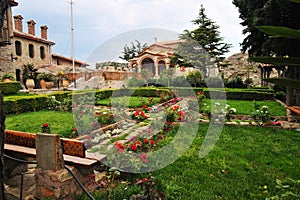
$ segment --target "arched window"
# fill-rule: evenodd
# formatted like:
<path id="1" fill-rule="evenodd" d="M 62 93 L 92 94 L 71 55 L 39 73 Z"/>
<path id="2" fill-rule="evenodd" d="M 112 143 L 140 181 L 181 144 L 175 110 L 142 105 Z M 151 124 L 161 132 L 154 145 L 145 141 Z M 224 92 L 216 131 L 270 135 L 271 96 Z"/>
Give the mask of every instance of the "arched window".
<path id="1" fill-rule="evenodd" d="M 145 58 L 142 62 L 142 70 L 145 69 L 149 71 L 147 72 L 150 72 L 154 77 L 155 73 L 155 69 L 154 62 L 151 58 Z"/>
<path id="2" fill-rule="evenodd" d="M 33 44 L 29 44 L 28 49 L 29 53 L 29 57 L 32 58 L 34 57 L 34 45 Z"/>
<path id="3" fill-rule="evenodd" d="M 22 46 L 20 41 L 15 41 L 15 52 L 17 56 L 21 56 L 22 54 Z"/>
<path id="4" fill-rule="evenodd" d="M 40 48 L 40 57 L 41 59 L 45 59 L 45 49 L 42 45 Z"/>

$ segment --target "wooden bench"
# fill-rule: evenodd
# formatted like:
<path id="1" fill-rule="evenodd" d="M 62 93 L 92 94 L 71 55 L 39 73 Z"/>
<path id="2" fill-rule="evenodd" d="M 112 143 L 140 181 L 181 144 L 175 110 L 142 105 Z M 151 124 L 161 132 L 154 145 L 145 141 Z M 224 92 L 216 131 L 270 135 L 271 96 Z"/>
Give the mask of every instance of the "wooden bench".
<path id="1" fill-rule="evenodd" d="M 63 154 L 64 160 L 65 162 L 69 162 L 75 164 L 83 165 L 88 166 L 90 166 L 97 163 L 98 161 L 94 159 L 83 158 L 75 156 L 71 156 L 69 155 Z M 8 151 L 12 151 L 29 155 L 34 156 L 36 156 L 36 150 L 37 149 L 33 148 L 22 146 L 10 144 L 4 144 L 4 150 Z"/>
<path id="2" fill-rule="evenodd" d="M 300 107 L 298 106 L 286 106 L 286 108 L 298 115 L 300 115 Z"/>
<path id="3" fill-rule="evenodd" d="M 5 130 L 5 143 L 10 144 L 22 146 L 31 148 L 35 148 L 35 141 L 36 135 L 32 133 L 23 132 L 10 130 Z M 67 155 L 85 158 L 85 150 L 86 150 L 83 142 L 78 140 L 74 139 L 61 138 L 62 147 L 63 149 L 63 153 Z"/>

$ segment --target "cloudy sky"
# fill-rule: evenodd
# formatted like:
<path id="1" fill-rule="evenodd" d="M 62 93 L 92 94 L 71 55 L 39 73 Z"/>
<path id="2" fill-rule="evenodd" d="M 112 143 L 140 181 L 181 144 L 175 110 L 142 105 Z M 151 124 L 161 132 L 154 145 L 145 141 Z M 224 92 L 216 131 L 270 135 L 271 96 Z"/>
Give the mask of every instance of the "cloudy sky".
<path id="1" fill-rule="evenodd" d="M 220 26 L 221 37 L 224 37 L 224 41 L 233 45 L 229 52 L 226 56 L 239 52 L 240 48 L 239 44 L 243 39 L 241 22 L 237 8 L 232 4 L 232 0 L 145 0 L 141 1 L 135 0 L 73 0 L 74 25 L 75 57 L 83 61 L 87 61 L 94 52 L 100 49 L 97 54 L 100 58 L 94 58 L 100 61 L 109 60 L 117 60 L 122 51 L 124 45 L 136 39 L 140 40 L 141 42 L 150 44 L 154 42 L 155 36 L 158 41 L 177 39 L 177 33 L 182 33 L 184 29 L 193 30 L 197 27 L 190 22 L 197 18 L 201 3 L 205 7 L 207 16 Z M 13 15 L 21 14 L 23 17 L 23 30 L 27 32 L 26 21 L 32 19 L 36 21 L 36 34 L 39 35 L 39 26 L 44 25 L 48 25 L 48 38 L 56 43 L 53 49 L 53 53 L 71 57 L 71 17 L 70 0 L 16 0 L 20 4 L 13 8 Z M 117 49 L 113 51 L 109 51 L 106 46 L 109 42 L 109 48 Z M 108 56 L 108 52 L 114 52 Z M 116 44 L 118 38 L 120 42 Z"/>

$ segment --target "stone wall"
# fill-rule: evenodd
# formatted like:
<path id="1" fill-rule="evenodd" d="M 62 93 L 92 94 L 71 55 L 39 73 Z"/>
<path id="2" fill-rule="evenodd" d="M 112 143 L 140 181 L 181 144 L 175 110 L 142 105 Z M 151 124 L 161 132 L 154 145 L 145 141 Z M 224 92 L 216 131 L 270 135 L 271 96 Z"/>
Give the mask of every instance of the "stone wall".
<path id="1" fill-rule="evenodd" d="M 9 45 L 5 46 L 0 47 L 0 77 L 1 77 L 3 73 L 15 73 L 15 70 L 13 66 L 13 62 L 11 60 L 11 46 Z"/>
<path id="2" fill-rule="evenodd" d="M 19 37 L 14 37 L 12 40 L 12 46 L 11 44 L 12 51 L 14 56 L 18 59 L 14 61 L 14 68 L 19 69 L 23 69 L 23 64 L 29 64 L 27 63 L 33 64 L 36 66 L 46 64 L 50 64 L 51 56 L 51 50 L 48 44 L 42 43 L 28 39 L 23 38 Z M 15 41 L 21 41 L 22 53 L 21 57 L 16 55 L 15 47 Z M 32 59 L 29 55 L 29 44 L 32 44 L 34 47 L 34 56 Z M 44 49 L 45 54 L 45 58 L 42 59 L 40 55 L 40 47 L 43 47 Z"/>

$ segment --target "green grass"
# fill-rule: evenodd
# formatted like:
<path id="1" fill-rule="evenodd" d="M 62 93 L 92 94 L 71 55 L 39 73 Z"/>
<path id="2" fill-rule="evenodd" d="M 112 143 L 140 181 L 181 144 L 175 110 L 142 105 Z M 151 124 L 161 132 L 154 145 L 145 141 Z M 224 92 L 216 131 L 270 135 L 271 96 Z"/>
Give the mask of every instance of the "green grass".
<path id="1" fill-rule="evenodd" d="M 230 105 L 232 108 L 236 108 L 237 112 L 235 113 L 238 115 L 249 115 L 253 110 L 254 112 L 254 103 L 253 101 L 239 100 L 226 100 L 226 103 Z M 271 116 L 286 116 L 286 109 L 279 103 L 275 101 L 257 101 L 255 102 L 261 106 L 265 105 L 268 106 Z M 203 101 L 209 105 L 210 105 L 210 99 L 206 99 Z M 223 102 L 221 99 L 219 102 Z"/>
<path id="2" fill-rule="evenodd" d="M 178 160 L 164 168 L 149 174 L 127 174 L 129 178 L 129 182 L 137 178 L 153 176 L 158 189 L 164 192 L 168 200 L 213 199 L 223 199 L 227 200 L 238 199 L 264 199 L 290 192 L 295 193 L 299 198 L 300 192 L 300 181 L 297 183 L 290 180 L 300 180 L 300 154 L 299 147 L 300 143 L 299 132 L 275 128 L 232 126 L 225 126 L 219 140 L 208 155 L 200 160 L 199 155 L 199 151 L 204 140 L 208 126 L 207 124 L 200 124 L 198 133 L 192 144 L 186 152 Z M 279 188 L 276 179 L 278 179 L 284 182 L 288 182 L 289 187 Z M 117 195 L 124 193 L 129 190 L 120 190 Z M 296 197 L 287 197 L 286 199 L 300 199 Z M 114 194 L 111 199 L 118 199 Z M 96 198 L 100 193 L 94 192 Z"/>
<path id="3" fill-rule="evenodd" d="M 117 103 L 118 105 L 122 104 L 130 108 L 142 107 L 144 104 L 140 97 L 131 97 L 125 96 L 123 97 L 117 97 L 109 98 L 97 101 L 97 105 L 107 106 L 111 106 L 112 103 L 115 106 Z M 154 101 L 157 102 L 159 101 L 159 98 L 155 97 L 154 96 Z M 148 98 L 144 97 L 142 97 L 143 100 L 147 102 L 148 100 Z"/>
<path id="4" fill-rule="evenodd" d="M 300 180 L 300 154 L 299 147 L 300 143 L 299 132 L 280 129 L 270 129 L 259 127 L 226 126 L 223 130 L 221 137 L 211 152 L 203 159 L 199 159 L 199 151 L 207 129 L 207 125 L 201 125 L 197 136 L 189 150 L 177 161 L 165 168 L 155 172 L 153 174 L 163 186 L 169 200 L 170 199 L 263 199 L 263 197 L 270 197 L 279 193 L 275 183 L 277 179 L 283 180 L 290 178 L 296 180 Z M 267 186 L 267 193 L 262 187 Z M 298 184 L 298 196 L 300 194 Z"/>
<path id="5" fill-rule="evenodd" d="M 34 133 L 38 133 L 42 131 L 41 126 L 41 125 L 45 123 L 49 124 L 52 133 L 58 133 L 60 136 L 65 137 L 69 137 L 72 132 L 72 131 L 75 126 L 73 120 L 73 114 L 70 112 L 48 111 L 40 111 L 38 112 L 24 113 L 16 115 L 10 115 L 6 117 L 6 129 L 11 130 L 26 132 Z"/>

